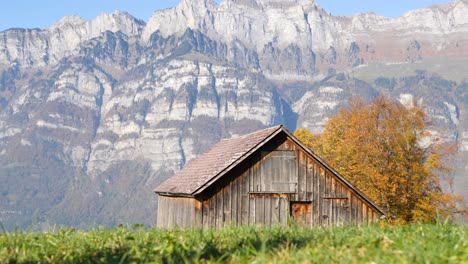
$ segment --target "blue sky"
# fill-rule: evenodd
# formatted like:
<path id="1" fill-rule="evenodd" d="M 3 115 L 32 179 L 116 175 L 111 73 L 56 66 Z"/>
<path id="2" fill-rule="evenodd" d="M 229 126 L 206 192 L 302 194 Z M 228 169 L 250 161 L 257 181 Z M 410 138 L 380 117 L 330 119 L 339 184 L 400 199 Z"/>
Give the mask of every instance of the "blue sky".
<path id="1" fill-rule="evenodd" d="M 3 0 L 0 10 L 0 30 L 3 30 L 14 27 L 33 28 L 33 27 L 44 28 L 49 26 L 64 16 L 69 15 L 78 15 L 88 20 L 93 18 L 102 13 L 111 13 L 117 9 L 126 11 L 136 17 L 147 21 L 154 11 L 160 9 L 177 5 L 180 0 Z M 316 0 L 322 7 L 334 15 L 351 15 L 362 12 L 375 12 L 379 14 L 391 17 L 396 17 L 412 9 L 424 7 L 435 4 L 451 2 L 442 0 L 394 0 L 390 1 L 374 0 Z"/>

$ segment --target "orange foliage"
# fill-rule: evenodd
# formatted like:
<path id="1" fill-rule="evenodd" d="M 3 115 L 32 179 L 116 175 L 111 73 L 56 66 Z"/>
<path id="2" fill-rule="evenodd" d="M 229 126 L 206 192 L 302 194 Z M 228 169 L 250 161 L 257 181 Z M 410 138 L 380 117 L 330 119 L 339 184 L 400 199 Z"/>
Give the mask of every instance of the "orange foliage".
<path id="1" fill-rule="evenodd" d="M 396 222 L 434 221 L 439 217 L 449 217 L 455 212 L 460 212 L 459 206 L 462 201 L 460 197 L 442 191 L 441 176 L 449 172 L 453 169 L 444 162 L 445 158 L 455 153 L 456 149 L 441 145 L 432 139 L 427 130 L 428 118 L 421 106 L 406 108 L 398 102 L 385 97 L 380 97 L 370 104 L 366 104 L 363 100 L 354 99 L 348 107 L 342 109 L 324 125 L 324 132 L 320 135 L 314 135 L 305 129 L 300 129 L 294 133 L 304 143 L 320 156 L 358 188 L 363 191 L 386 212 L 388 217 Z"/>

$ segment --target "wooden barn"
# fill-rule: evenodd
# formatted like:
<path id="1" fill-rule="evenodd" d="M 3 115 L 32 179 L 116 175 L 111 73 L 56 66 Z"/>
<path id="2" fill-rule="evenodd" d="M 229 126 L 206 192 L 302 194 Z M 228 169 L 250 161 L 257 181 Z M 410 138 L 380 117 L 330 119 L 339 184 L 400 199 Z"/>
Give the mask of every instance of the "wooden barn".
<path id="1" fill-rule="evenodd" d="M 214 146 L 206 153 L 191 162 L 182 170 L 155 189 L 158 196 L 157 228 L 189 227 L 220 228 L 224 226 L 257 225 L 287 225 L 294 222 L 310 226 L 320 226 L 368 223 L 379 219 L 384 213 L 370 200 L 304 145 L 282 126 L 277 126 L 239 137 L 223 140 Z"/>

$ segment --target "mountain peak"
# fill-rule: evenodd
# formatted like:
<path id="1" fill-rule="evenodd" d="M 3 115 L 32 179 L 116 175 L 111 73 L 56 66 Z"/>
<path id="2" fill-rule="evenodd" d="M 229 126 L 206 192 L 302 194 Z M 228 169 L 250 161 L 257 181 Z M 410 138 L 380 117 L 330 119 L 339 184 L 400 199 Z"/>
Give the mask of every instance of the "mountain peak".
<path id="1" fill-rule="evenodd" d="M 133 26 L 138 25 L 142 26 L 146 23 L 145 22 L 136 18 L 128 13 L 124 11 L 119 10 L 115 10 L 114 13 L 103 13 L 98 16 L 98 17 L 88 22 L 91 23 L 99 23 L 104 25 L 102 26 L 112 27 L 116 25 L 117 24 L 123 24 L 126 26 Z"/>
<path id="2" fill-rule="evenodd" d="M 218 4 L 213 0 L 182 0 L 178 6 L 155 12 L 148 22 L 142 33 L 142 38 L 143 42 L 148 41 L 152 33 L 159 31 L 163 36 L 179 33 L 183 33 L 188 28 L 196 29 L 200 27 L 200 23 L 209 26 L 209 19 L 207 19 L 210 15 L 217 10 Z"/>
<path id="3" fill-rule="evenodd" d="M 77 25 L 82 24 L 86 22 L 84 19 L 77 15 L 69 15 L 71 16 L 66 16 L 61 19 L 52 25 L 51 28 L 58 28 L 62 27 L 66 25 Z"/>

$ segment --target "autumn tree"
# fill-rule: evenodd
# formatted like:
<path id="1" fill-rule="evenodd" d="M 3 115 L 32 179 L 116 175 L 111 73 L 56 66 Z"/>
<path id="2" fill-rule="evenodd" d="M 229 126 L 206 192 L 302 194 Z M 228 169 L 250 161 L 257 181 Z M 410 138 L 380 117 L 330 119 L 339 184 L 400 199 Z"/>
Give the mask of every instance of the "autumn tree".
<path id="1" fill-rule="evenodd" d="M 355 99 L 346 107 L 342 109 L 324 125 L 324 132 L 320 135 L 315 135 L 304 129 L 299 129 L 294 133 L 297 137 L 357 187 L 362 190 L 384 210 L 389 218 L 399 222 L 426 221 L 434 221 L 439 216 L 446 217 L 458 210 L 457 205 L 461 198 L 452 194 L 443 192 L 441 180 L 443 175 L 448 173 L 452 168 L 445 163 L 445 157 L 454 153 L 455 149 L 443 145 L 433 138 L 428 131 L 428 118 L 423 108 L 414 103 L 414 107 L 406 107 L 401 104 L 386 97 L 379 97 L 370 104 L 366 104 L 363 100 Z"/>

